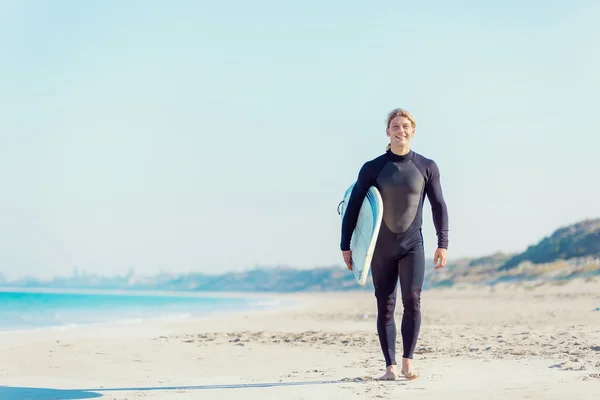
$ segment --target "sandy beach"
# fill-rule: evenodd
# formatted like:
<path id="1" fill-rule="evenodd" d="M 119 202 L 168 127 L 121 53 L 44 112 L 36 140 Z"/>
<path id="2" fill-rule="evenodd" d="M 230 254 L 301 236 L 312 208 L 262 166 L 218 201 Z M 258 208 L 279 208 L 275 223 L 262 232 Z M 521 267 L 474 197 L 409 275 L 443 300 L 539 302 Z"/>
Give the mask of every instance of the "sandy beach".
<path id="1" fill-rule="evenodd" d="M 416 380 L 377 381 L 385 368 L 377 339 L 375 323 L 375 301 L 371 292 L 274 295 L 278 298 L 295 301 L 293 307 L 214 318 L 153 321 L 119 326 L 83 327 L 62 330 L 48 329 L 37 331 L 0 334 L 0 399 L 182 399 L 374 399 L 383 398 L 456 399 L 597 399 L 600 394 L 600 310 L 600 283 L 571 282 L 563 285 L 525 285 L 488 288 L 438 289 L 424 292 L 422 299 L 422 329 L 415 356 Z M 398 323 L 401 317 L 400 307 L 395 314 Z"/>

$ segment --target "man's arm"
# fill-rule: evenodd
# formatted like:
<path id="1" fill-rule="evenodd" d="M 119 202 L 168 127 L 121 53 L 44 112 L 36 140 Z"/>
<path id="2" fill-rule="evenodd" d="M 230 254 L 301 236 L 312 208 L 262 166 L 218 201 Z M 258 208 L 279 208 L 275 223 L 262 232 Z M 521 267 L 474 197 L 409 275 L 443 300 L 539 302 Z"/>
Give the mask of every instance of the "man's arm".
<path id="1" fill-rule="evenodd" d="M 350 250 L 350 245 L 352 234 L 355 228 L 362 203 L 368 190 L 372 184 L 372 174 L 370 162 L 366 162 L 362 167 L 358 174 L 358 178 L 352 190 L 344 216 L 342 221 L 341 238 L 340 246 L 342 251 Z"/>
<path id="2" fill-rule="evenodd" d="M 429 175 L 425 190 L 431 205 L 433 221 L 438 239 L 438 248 L 448 249 L 448 234 L 449 226 L 447 206 L 443 197 L 442 189 L 441 185 L 439 168 L 435 162 L 432 160 L 428 168 Z"/>

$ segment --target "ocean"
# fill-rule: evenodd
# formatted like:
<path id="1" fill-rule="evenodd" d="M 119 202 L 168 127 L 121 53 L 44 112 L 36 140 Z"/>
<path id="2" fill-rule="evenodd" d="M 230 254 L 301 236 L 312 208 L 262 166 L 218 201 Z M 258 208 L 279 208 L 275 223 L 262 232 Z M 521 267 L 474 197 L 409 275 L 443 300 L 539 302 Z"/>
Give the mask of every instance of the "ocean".
<path id="1" fill-rule="evenodd" d="M 89 291 L 0 289 L 0 331 L 9 331 L 48 328 L 65 328 L 83 325 L 109 323 L 130 323 L 139 322 L 147 319 L 200 317 L 253 309 L 261 309 L 278 305 L 278 301 L 266 298 L 218 295 L 214 296 L 193 293 L 179 292 Z"/>

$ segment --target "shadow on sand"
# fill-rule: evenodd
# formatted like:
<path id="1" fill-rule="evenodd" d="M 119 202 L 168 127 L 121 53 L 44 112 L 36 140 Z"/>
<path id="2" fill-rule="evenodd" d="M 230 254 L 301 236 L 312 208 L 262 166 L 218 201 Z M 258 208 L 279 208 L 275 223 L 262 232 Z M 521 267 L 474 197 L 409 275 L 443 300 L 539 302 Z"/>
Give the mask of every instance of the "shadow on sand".
<path id="1" fill-rule="evenodd" d="M 148 391 L 167 391 L 221 389 L 267 388 L 270 387 L 295 386 L 348 383 L 337 379 L 336 381 L 284 382 L 270 383 L 226 384 L 205 385 L 187 386 L 141 387 L 107 388 L 81 389 L 59 389 L 5 386 L 0 386 L 0 399 L 5 400 L 70 400 L 89 399 L 102 397 L 104 392 L 131 391 L 131 392 Z"/>

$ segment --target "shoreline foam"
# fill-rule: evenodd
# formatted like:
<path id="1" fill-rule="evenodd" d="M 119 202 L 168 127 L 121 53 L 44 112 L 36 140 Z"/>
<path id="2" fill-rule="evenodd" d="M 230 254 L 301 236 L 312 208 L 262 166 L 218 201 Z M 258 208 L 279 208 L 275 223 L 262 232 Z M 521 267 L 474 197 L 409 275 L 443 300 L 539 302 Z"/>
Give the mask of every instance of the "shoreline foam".
<path id="1" fill-rule="evenodd" d="M 7 291 L 0 290 L 0 294 L 10 293 L 42 294 L 51 296 L 43 301 L 35 300 L 43 304 L 30 303 L 22 298 L 12 299 L 11 310 L 0 314 L 2 321 L 0 328 L 0 335 L 37 331 L 42 332 L 47 331 L 114 326 L 139 325 L 145 322 L 156 323 L 183 320 L 205 319 L 221 315 L 230 316 L 240 313 L 271 310 L 290 305 L 289 299 L 264 293 L 254 293 L 246 295 L 239 293 L 220 293 L 216 296 L 212 293 L 151 292 L 125 293 L 118 291 L 108 291 L 104 290 L 88 291 L 80 289 L 72 290 L 57 290 L 50 288 L 39 290 L 29 290 L 22 288 Z M 72 308 L 63 301 L 53 305 L 53 295 L 66 295 L 114 296 L 125 300 L 124 305 L 112 305 L 105 309 L 101 299 L 90 303 L 89 307 L 78 305 Z M 189 303 L 135 303 L 129 303 L 130 298 L 141 295 L 146 300 L 150 298 L 189 299 Z M 212 299 L 216 301 L 214 305 L 210 303 L 195 303 L 193 299 Z M 219 303 L 219 299 L 243 300 L 239 303 Z M 34 319 L 44 314 L 44 320 L 34 323 Z M 23 302 L 22 307 L 17 303 Z M 156 307 L 155 313 L 152 307 Z"/>

